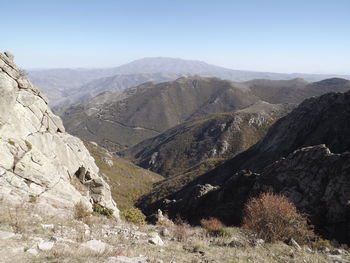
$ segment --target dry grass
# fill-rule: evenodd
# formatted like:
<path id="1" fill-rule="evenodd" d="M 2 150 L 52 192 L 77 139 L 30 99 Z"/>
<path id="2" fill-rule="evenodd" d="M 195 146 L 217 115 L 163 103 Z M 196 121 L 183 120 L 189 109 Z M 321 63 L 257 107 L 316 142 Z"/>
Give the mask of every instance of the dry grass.
<path id="1" fill-rule="evenodd" d="M 162 176 L 141 168 L 122 158 L 110 154 L 104 149 L 88 142 L 84 142 L 91 155 L 94 157 L 96 164 L 99 167 L 100 171 L 104 176 L 106 180 L 111 187 L 112 197 L 118 203 L 118 208 L 122 211 L 133 207 L 136 201 L 142 196 L 150 191 L 155 183 L 163 179 Z M 106 158 L 112 161 L 114 165 L 109 166 L 106 162 Z"/>
<path id="2" fill-rule="evenodd" d="M 105 217 L 87 216 L 82 221 L 66 216 L 47 216 L 38 213 L 37 204 L 27 203 L 16 210 L 8 205 L 4 205 L 0 204 L 0 209 L 5 212 L 0 214 L 0 230 L 14 232 L 12 225 L 22 224 L 27 238 L 0 240 L 0 258 L 2 263 L 24 262 L 39 263 L 88 263 L 105 262 L 108 257 L 121 255 L 129 257 L 137 257 L 141 255 L 149 258 L 149 262 L 156 262 L 157 258 L 165 262 L 175 261 L 183 263 L 204 262 L 218 262 L 222 263 L 229 262 L 300 262 L 321 263 L 332 262 L 328 256 L 315 251 L 311 252 L 296 249 L 283 243 L 278 242 L 258 247 L 251 246 L 246 231 L 236 228 L 228 228 L 233 234 L 232 238 L 214 237 L 207 235 L 206 229 L 199 227 L 192 227 L 183 222 L 177 220 L 177 224 L 167 226 L 170 234 L 162 237 L 165 245 L 161 247 L 150 244 L 147 235 L 151 232 L 158 232 L 165 226 L 157 226 L 147 225 L 137 226 L 126 222 L 118 223 L 114 220 Z M 36 246 L 37 238 L 49 241 L 53 237 L 57 239 L 52 250 L 40 253 L 34 256 L 25 251 Z M 102 253 L 98 253 L 81 249 L 80 244 L 92 239 L 96 239 L 106 243 L 111 247 Z M 242 247 L 229 247 L 233 238 L 240 240 L 244 243 Z M 343 256 L 343 262 L 349 261 L 349 256 Z M 52 228 L 44 228 L 41 224 L 52 225 Z M 11 209 L 11 216 L 7 210 Z"/>
<path id="3" fill-rule="evenodd" d="M 243 227 L 252 230 L 258 237 L 270 242 L 283 241 L 287 241 L 292 238 L 301 243 L 305 243 L 314 237 L 314 233 L 307 224 L 307 218 L 303 215 L 297 212 L 295 205 L 288 200 L 285 196 L 271 193 L 263 193 L 257 198 L 251 199 L 246 205 L 244 210 Z"/>
<path id="4" fill-rule="evenodd" d="M 91 215 L 91 212 L 90 212 L 88 207 L 82 202 L 80 201 L 81 202 L 76 203 L 74 207 L 74 218 L 78 220 L 81 220 Z"/>

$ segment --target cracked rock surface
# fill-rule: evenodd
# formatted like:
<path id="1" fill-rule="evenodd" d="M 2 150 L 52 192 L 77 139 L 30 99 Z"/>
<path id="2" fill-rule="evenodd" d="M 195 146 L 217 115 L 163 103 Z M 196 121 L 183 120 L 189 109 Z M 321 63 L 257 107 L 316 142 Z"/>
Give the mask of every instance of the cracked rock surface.
<path id="1" fill-rule="evenodd" d="M 30 83 L 23 72 L 13 63 L 13 56 L 8 52 L 0 53 L 0 188 L 1 198 L 14 203 L 19 203 L 31 200 L 41 205 L 45 212 L 54 212 L 60 208 L 72 208 L 76 203 L 81 201 L 91 208 L 93 203 L 97 203 L 114 211 L 114 216 L 119 219 L 119 212 L 114 201 L 112 200 L 109 186 L 99 175 L 99 170 L 90 154 L 83 144 L 81 140 L 66 133 L 60 118 L 53 114 L 47 105 L 48 101 L 38 89 Z M 82 170 L 85 174 L 81 175 Z"/>

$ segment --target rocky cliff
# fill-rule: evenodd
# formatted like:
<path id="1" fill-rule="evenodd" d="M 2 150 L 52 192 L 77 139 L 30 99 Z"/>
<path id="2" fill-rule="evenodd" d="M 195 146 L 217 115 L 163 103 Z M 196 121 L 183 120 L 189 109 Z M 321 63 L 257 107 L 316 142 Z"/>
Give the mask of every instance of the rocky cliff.
<path id="1" fill-rule="evenodd" d="M 77 138 L 66 133 L 60 118 L 54 115 L 47 106 L 47 100 L 39 90 L 30 83 L 23 72 L 14 64 L 13 57 L 9 52 L 0 54 L 0 193 L 2 199 L 12 203 L 35 202 L 47 213 L 63 211 L 67 208 L 71 208 L 80 201 L 92 208 L 92 203 L 97 203 L 114 211 L 114 216 L 119 219 L 119 212 L 111 196 L 110 188 L 99 174 L 99 171 L 93 159 L 81 141 Z"/>

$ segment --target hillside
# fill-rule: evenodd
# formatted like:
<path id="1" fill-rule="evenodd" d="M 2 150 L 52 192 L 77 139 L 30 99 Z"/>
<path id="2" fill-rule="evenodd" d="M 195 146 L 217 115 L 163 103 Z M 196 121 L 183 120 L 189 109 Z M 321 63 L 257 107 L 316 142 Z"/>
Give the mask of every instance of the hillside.
<path id="1" fill-rule="evenodd" d="M 350 243 L 350 237 L 347 232 L 350 212 L 348 204 L 349 196 L 349 157 L 350 143 L 348 135 L 350 131 L 349 119 L 350 115 L 350 91 L 345 93 L 331 93 L 318 97 L 307 99 L 289 114 L 279 120 L 270 128 L 265 137 L 252 147 L 192 181 L 179 191 L 159 201 L 158 205 L 163 204 L 163 208 L 173 216 L 179 213 L 192 222 L 197 222 L 201 218 L 211 216 L 218 217 L 228 224 L 240 224 L 242 208 L 245 202 L 251 197 L 261 192 L 271 191 L 282 193 L 295 203 L 299 210 L 317 219 L 316 227 L 319 232 L 329 238 L 335 238 L 342 242 Z M 153 198 L 149 196 L 141 199 L 140 206 L 148 213 L 152 213 L 153 205 L 148 202 Z M 173 200 L 168 202 L 161 202 L 165 200 Z"/>
<path id="2" fill-rule="evenodd" d="M 87 101 L 58 109 L 54 111 L 61 116 L 68 131 L 74 135 L 90 141 L 94 141 L 112 151 L 119 151 L 134 145 L 144 140 L 158 135 L 166 130 L 182 123 L 212 114 L 226 112 L 241 109 L 262 100 L 273 104 L 286 103 L 300 103 L 303 99 L 333 91 L 339 91 L 344 92 L 350 89 L 349 81 L 342 79 L 329 79 L 318 82 L 310 83 L 297 79 L 285 81 L 277 80 L 258 80 L 240 83 L 227 81 L 214 78 L 192 77 L 187 78 L 183 77 L 171 82 L 157 83 L 145 83 L 139 86 L 125 90 L 107 91 Z"/>
<path id="3" fill-rule="evenodd" d="M 181 124 L 166 131 L 157 136 L 144 141 L 119 153 L 140 166 L 158 173 L 166 177 L 170 177 L 184 172 L 191 167 L 209 159 L 229 159 L 253 145 L 264 136 L 268 128 L 278 119 L 288 113 L 291 107 L 286 105 L 274 105 L 264 102 L 259 102 L 244 109 L 232 112 L 215 114 Z"/>
<path id="4" fill-rule="evenodd" d="M 340 77 L 350 80 L 350 76 L 345 76 L 314 74 L 304 74 L 300 73 L 290 74 L 275 73 L 234 70 L 208 64 L 201 61 L 179 59 L 177 58 L 155 57 L 136 60 L 118 67 L 95 69 L 68 69 L 29 70 L 28 75 L 31 81 L 40 88 L 49 99 L 51 106 L 63 106 L 74 103 L 104 91 L 128 88 L 150 81 L 159 82 L 170 80 L 174 80 L 180 76 L 184 76 L 197 75 L 205 77 L 214 77 L 234 81 L 246 81 L 256 79 L 287 80 L 298 78 L 302 78 L 308 81 L 317 81 L 329 78 Z"/>
<path id="5" fill-rule="evenodd" d="M 112 151 L 122 150 L 143 140 L 154 136 L 178 124 L 214 113 L 226 112 L 246 107 L 260 100 L 248 90 L 236 86 L 231 82 L 213 78 L 191 77 L 193 78 L 180 78 L 175 81 L 157 84 L 146 83 L 137 87 L 121 91 L 104 93 L 86 102 L 70 106 L 61 116 L 68 131 L 74 135 L 87 140 L 94 141 L 100 145 Z"/>
<path id="6" fill-rule="evenodd" d="M 153 184 L 163 179 L 163 177 L 147 170 L 143 169 L 124 159 L 111 154 L 103 148 L 88 142 L 84 142 L 90 153 L 95 160 L 96 164 L 106 181 L 111 187 L 112 198 L 118 203 L 118 206 L 121 211 L 133 207 L 135 202 L 143 195 L 147 194 L 152 188 Z"/>

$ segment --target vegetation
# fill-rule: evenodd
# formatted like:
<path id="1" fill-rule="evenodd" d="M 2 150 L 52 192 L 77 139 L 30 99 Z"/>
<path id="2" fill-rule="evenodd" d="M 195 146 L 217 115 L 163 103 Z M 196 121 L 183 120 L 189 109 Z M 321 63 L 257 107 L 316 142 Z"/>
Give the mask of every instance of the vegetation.
<path id="1" fill-rule="evenodd" d="M 134 207 L 134 203 L 143 195 L 149 192 L 152 188 L 153 184 L 164 178 L 161 176 L 141 168 L 135 165 L 130 162 L 109 153 L 104 149 L 98 146 L 96 146 L 86 141 L 85 144 L 90 153 L 94 158 L 96 163 L 99 168 L 101 173 L 104 175 L 105 179 L 111 187 L 112 196 L 118 205 L 118 208 L 122 211 Z M 108 164 L 108 160 L 111 160 L 110 164 Z"/>
<path id="2" fill-rule="evenodd" d="M 91 214 L 88 207 L 81 201 L 77 203 L 76 203 L 74 207 L 74 218 L 78 220 L 82 220 Z"/>
<path id="3" fill-rule="evenodd" d="M 295 205 L 288 200 L 285 196 L 271 193 L 263 193 L 257 198 L 251 199 L 246 205 L 244 210 L 243 227 L 251 230 L 256 234 L 258 238 L 261 238 L 268 242 L 287 241 L 292 238 L 300 243 L 305 243 L 315 236 L 307 222 L 307 218 L 303 215 L 297 212 Z"/>
<path id="4" fill-rule="evenodd" d="M 229 237 L 232 235 L 230 231 L 228 231 L 219 219 L 211 217 L 212 218 L 206 219 L 202 219 L 200 222 L 202 227 L 205 228 L 210 236 L 223 237 Z"/>
<path id="5" fill-rule="evenodd" d="M 32 149 L 32 145 L 29 141 L 25 140 L 25 143 L 29 151 L 30 150 Z"/>
<path id="6" fill-rule="evenodd" d="M 93 210 L 95 215 L 102 215 L 107 217 L 110 218 L 113 216 L 113 210 L 111 209 L 109 209 L 97 203 L 94 203 L 93 206 Z"/>
<path id="7" fill-rule="evenodd" d="M 145 220 L 146 218 L 144 214 L 139 209 L 135 208 L 130 208 L 123 211 L 122 210 L 122 214 L 126 221 L 136 224 L 141 225 L 145 224 Z"/>
<path id="8" fill-rule="evenodd" d="M 37 201 L 37 196 L 33 195 L 30 195 L 29 198 L 29 202 L 32 203 L 36 203 Z"/>

